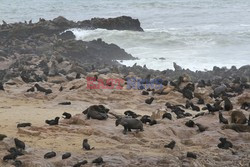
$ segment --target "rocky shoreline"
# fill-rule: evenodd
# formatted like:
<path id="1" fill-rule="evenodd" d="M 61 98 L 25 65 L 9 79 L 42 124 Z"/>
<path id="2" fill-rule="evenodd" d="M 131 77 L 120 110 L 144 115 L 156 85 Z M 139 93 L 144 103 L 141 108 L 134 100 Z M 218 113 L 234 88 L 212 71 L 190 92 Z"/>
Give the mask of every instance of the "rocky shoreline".
<path id="1" fill-rule="evenodd" d="M 191 71 L 183 68 L 174 63 L 174 70 L 158 71 L 135 65 L 131 67 L 122 66 L 115 60 L 129 60 L 137 59 L 115 44 L 108 44 L 100 39 L 92 41 L 78 41 L 72 32 L 67 30 L 73 28 L 80 28 L 91 29 L 100 28 L 122 30 L 143 31 L 138 20 L 125 16 L 117 18 L 107 19 L 95 18 L 90 20 L 75 22 L 59 17 L 49 21 L 42 19 L 37 23 L 19 23 L 9 24 L 5 23 L 0 26 L 0 125 L 0 159 L 0 166 L 23 166 L 27 167 L 44 166 L 60 167 L 65 166 L 99 166 L 220 166 L 249 166 L 250 130 L 249 116 L 250 102 L 250 64 L 237 69 L 235 66 L 230 69 L 214 67 L 212 71 Z M 88 89 L 88 77 L 95 78 L 91 84 L 103 85 L 113 87 L 109 89 Z M 161 85 L 160 89 L 146 88 L 147 81 L 157 78 L 162 79 L 161 83 L 153 83 L 153 86 Z M 138 81 L 135 89 L 128 89 L 129 77 L 145 80 Z M 108 82 L 110 78 L 124 80 L 123 84 L 119 85 L 122 89 L 115 89 L 118 83 Z M 84 150 L 82 145 L 83 139 L 87 139 L 93 150 Z M 25 143 L 25 148 L 15 143 L 14 137 Z M 62 160 L 62 154 L 70 153 L 71 157 Z M 23 155 L 18 155 L 13 149 L 18 149 Z M 143 124 L 133 125 L 133 121 L 145 123 Z M 62 119 L 64 112 L 69 119 Z M 92 163 L 98 158 L 100 164 Z M 126 124 L 132 124 L 128 129 Z M 132 128 L 142 130 L 137 132 Z M 104 162 L 100 162 L 100 156 Z"/>

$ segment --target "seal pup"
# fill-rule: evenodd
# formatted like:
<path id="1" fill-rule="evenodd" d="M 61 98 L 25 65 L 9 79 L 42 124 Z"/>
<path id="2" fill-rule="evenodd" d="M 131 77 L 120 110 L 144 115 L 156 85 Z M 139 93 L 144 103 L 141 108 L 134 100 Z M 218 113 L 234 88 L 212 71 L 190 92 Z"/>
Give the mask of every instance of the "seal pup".
<path id="1" fill-rule="evenodd" d="M 18 125 L 17 123 L 17 128 L 24 127 L 32 126 L 31 125 L 31 123 L 19 123 Z"/>
<path id="2" fill-rule="evenodd" d="M 173 150 L 174 146 L 175 148 L 176 143 L 173 139 L 170 143 L 164 146 L 165 148 L 169 148 Z"/>
<path id="3" fill-rule="evenodd" d="M 100 164 L 104 163 L 103 158 L 101 157 L 99 157 L 95 159 L 91 162 L 98 165 L 102 165 Z"/>
<path id="4" fill-rule="evenodd" d="M 4 138 L 8 137 L 6 135 L 2 134 L 0 134 L 0 140 L 1 142 Z"/>
<path id="5" fill-rule="evenodd" d="M 154 99 L 153 97 L 150 98 L 145 100 L 145 103 L 150 105 L 150 103 L 151 105 Z"/>
<path id="6" fill-rule="evenodd" d="M 19 160 L 15 160 L 12 164 L 13 166 L 18 167 L 22 167 L 22 161 Z"/>
<path id="7" fill-rule="evenodd" d="M 62 114 L 64 119 L 70 119 L 72 117 L 70 113 L 65 112 Z"/>
<path id="8" fill-rule="evenodd" d="M 36 88 L 32 87 L 30 88 L 25 92 L 34 92 L 36 90 L 34 89 Z"/>
<path id="9" fill-rule="evenodd" d="M 7 155 L 6 154 L 3 158 L 3 161 L 15 160 L 17 157 L 17 155 L 12 153 Z"/>
<path id="10" fill-rule="evenodd" d="M 245 102 L 241 105 L 241 109 L 243 109 L 247 111 L 249 108 L 250 110 L 250 103 L 246 102 Z"/>
<path id="11" fill-rule="evenodd" d="M 71 105 L 71 102 L 60 102 L 62 103 L 57 103 L 60 105 Z"/>
<path id="12" fill-rule="evenodd" d="M 200 108 L 192 103 L 190 103 L 191 107 L 193 111 L 198 111 L 196 112 L 200 111 Z"/>
<path id="13" fill-rule="evenodd" d="M 184 124 L 188 127 L 194 127 L 195 125 L 194 121 L 190 120 L 188 121 Z"/>
<path id="14" fill-rule="evenodd" d="M 140 129 L 138 130 L 143 131 L 143 124 L 140 120 L 133 118 L 123 117 L 121 117 L 117 119 L 115 123 L 116 126 L 121 125 L 125 128 L 124 129 L 123 133 L 125 134 L 128 132 L 126 131 L 131 131 L 131 129 L 138 129 L 136 130 Z"/>
<path id="15" fill-rule="evenodd" d="M 143 123 L 146 124 L 151 122 L 151 117 L 147 115 L 143 115 L 141 119 L 139 120 Z"/>
<path id="16" fill-rule="evenodd" d="M 76 163 L 78 164 L 73 165 L 73 167 L 81 167 L 83 165 L 87 164 L 89 162 L 87 160 L 83 160 L 83 161 Z"/>
<path id="17" fill-rule="evenodd" d="M 150 126 L 152 126 L 158 123 L 157 122 L 156 120 L 151 120 L 149 123 Z"/>
<path id="18" fill-rule="evenodd" d="M 133 117 L 131 118 L 136 118 L 140 116 L 138 115 L 134 112 L 129 110 L 128 110 L 124 112 L 124 115 L 129 116 Z"/>
<path id="19" fill-rule="evenodd" d="M 8 151 L 9 153 L 14 154 L 18 156 L 21 156 L 25 154 L 21 153 L 23 152 L 14 147 L 11 147 Z"/>
<path id="20" fill-rule="evenodd" d="M 200 98 L 199 97 L 197 104 L 205 104 L 204 99 Z"/>
<path id="21" fill-rule="evenodd" d="M 16 138 L 14 138 L 15 145 L 17 149 L 20 149 L 25 150 L 25 143 L 22 141 Z"/>
<path id="22" fill-rule="evenodd" d="M 67 152 L 68 153 L 64 153 L 62 156 L 62 159 L 66 159 L 71 157 L 71 153 Z"/>
<path id="23" fill-rule="evenodd" d="M 195 153 L 191 152 L 187 152 L 187 157 L 190 158 L 197 159 L 197 155 Z"/>
<path id="24" fill-rule="evenodd" d="M 59 119 L 61 118 L 57 117 L 56 118 L 51 120 L 47 120 L 44 122 L 51 126 L 56 125 L 58 125 Z"/>
<path id="25" fill-rule="evenodd" d="M 235 110 L 236 111 L 232 111 L 231 114 L 231 123 L 240 124 L 245 124 L 247 122 L 247 118 L 246 117 L 241 111 Z"/>
<path id="26" fill-rule="evenodd" d="M 4 88 L 2 83 L 0 81 L 0 91 L 4 91 Z"/>
<path id="27" fill-rule="evenodd" d="M 223 117 L 222 112 L 219 112 L 219 123 L 228 124 L 228 120 Z"/>
<path id="28" fill-rule="evenodd" d="M 192 118 L 196 118 L 200 116 L 204 116 L 205 114 L 205 112 L 201 112 L 197 114 Z"/>
<path id="29" fill-rule="evenodd" d="M 33 85 L 36 87 L 37 91 L 43 92 L 47 95 L 52 93 L 52 90 L 50 89 L 46 89 L 42 87 L 38 84 Z"/>
<path id="30" fill-rule="evenodd" d="M 250 116 L 249 114 L 248 125 L 249 127 L 250 125 Z M 1 142 L 1 138 L 0 136 L 0 140 Z"/>
<path id="31" fill-rule="evenodd" d="M 219 139 L 221 143 L 220 143 L 216 146 L 218 146 L 218 148 L 224 149 L 228 149 L 233 147 L 233 145 L 229 140 L 228 142 L 226 138 L 221 138 L 223 137 L 219 138 Z"/>
<path id="32" fill-rule="evenodd" d="M 172 116 L 171 113 L 165 113 L 162 115 L 162 119 L 166 118 L 170 120 L 172 120 Z"/>
<path id="33" fill-rule="evenodd" d="M 59 89 L 60 92 L 63 91 L 63 87 L 61 86 Z"/>
<path id="34" fill-rule="evenodd" d="M 233 109 L 233 106 L 231 102 L 228 97 L 224 97 L 223 100 L 224 98 L 224 109 L 225 111 L 229 111 Z"/>
<path id="35" fill-rule="evenodd" d="M 198 128 L 199 132 L 203 132 L 207 130 L 209 128 L 207 127 L 206 127 L 198 123 L 196 123 L 196 124 Z"/>
<path id="36" fill-rule="evenodd" d="M 56 156 L 56 153 L 54 151 L 50 151 L 52 152 L 49 152 L 44 155 L 44 159 L 48 159 L 52 158 Z"/>
<path id="37" fill-rule="evenodd" d="M 142 95 L 149 95 L 149 92 L 147 91 L 142 91 Z"/>
<path id="38" fill-rule="evenodd" d="M 82 148 L 86 150 L 91 150 L 95 148 L 93 146 L 92 149 L 88 143 L 88 139 L 84 139 L 82 144 Z"/>

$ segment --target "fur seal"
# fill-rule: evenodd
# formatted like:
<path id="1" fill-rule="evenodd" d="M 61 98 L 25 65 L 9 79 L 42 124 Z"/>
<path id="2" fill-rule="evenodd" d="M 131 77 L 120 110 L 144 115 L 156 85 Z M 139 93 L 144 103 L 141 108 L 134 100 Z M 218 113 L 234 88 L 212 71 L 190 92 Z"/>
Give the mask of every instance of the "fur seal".
<path id="1" fill-rule="evenodd" d="M 22 167 L 22 161 L 19 160 L 15 160 L 12 164 L 13 166 L 18 167 Z"/>
<path id="2" fill-rule="evenodd" d="M 4 88 L 2 83 L 0 81 L 0 91 L 4 91 Z"/>
<path id="3" fill-rule="evenodd" d="M 84 139 L 82 144 L 82 148 L 86 150 L 91 150 L 95 148 L 93 146 L 92 149 L 88 143 L 88 139 Z"/>
<path id="4" fill-rule="evenodd" d="M 65 116 L 62 118 L 66 119 L 70 119 L 72 117 L 70 113 L 65 112 L 61 115 Z"/>
<path id="5" fill-rule="evenodd" d="M 162 115 L 162 119 L 166 118 L 170 120 L 172 120 L 172 115 L 169 113 L 165 113 Z"/>
<path id="6" fill-rule="evenodd" d="M 18 125 L 17 123 L 17 128 L 24 127 L 32 126 L 31 125 L 31 123 L 19 123 Z"/>
<path id="7" fill-rule="evenodd" d="M 204 80 L 199 80 L 201 81 L 198 81 L 197 87 L 199 87 L 203 88 L 207 85 L 206 84 Z"/>
<path id="8" fill-rule="evenodd" d="M 16 148 L 20 149 L 25 150 L 25 143 L 22 141 L 16 138 L 14 138 L 14 140 Z"/>
<path id="9" fill-rule="evenodd" d="M 218 148 L 224 149 L 228 149 L 233 147 L 233 145 L 229 140 L 228 142 L 226 138 L 221 138 L 223 137 L 219 138 L 219 139 L 221 143 L 220 143 L 216 146 L 218 146 Z"/>
<path id="10" fill-rule="evenodd" d="M 66 159 L 70 157 L 71 157 L 71 153 L 68 152 L 62 155 L 62 159 Z"/>
<path id="11" fill-rule="evenodd" d="M 54 125 L 58 125 L 59 119 L 61 118 L 57 117 L 56 118 L 51 120 L 47 120 L 44 122 L 50 125 L 50 126 Z"/>
<path id="12" fill-rule="evenodd" d="M 151 122 L 151 117 L 147 115 L 143 115 L 141 119 L 139 120 L 143 123 L 146 124 Z"/>
<path id="13" fill-rule="evenodd" d="M 154 99 L 153 97 L 150 98 L 145 100 L 145 103 L 150 105 L 150 103 L 151 105 Z"/>
<path id="14" fill-rule="evenodd" d="M 142 91 L 142 95 L 149 95 L 149 92 L 147 91 Z"/>
<path id="15" fill-rule="evenodd" d="M 233 106 L 231 102 L 228 97 L 224 97 L 224 109 L 225 111 L 229 111 L 233 109 Z"/>
<path id="16" fill-rule="evenodd" d="M 219 123 L 228 124 L 228 120 L 223 117 L 222 112 L 219 112 Z"/>
<path id="17" fill-rule="evenodd" d="M 158 123 L 157 122 L 156 120 L 151 120 L 149 123 L 150 126 L 152 126 Z"/>
<path id="18" fill-rule="evenodd" d="M 71 105 L 71 102 L 60 102 L 62 103 L 57 103 L 60 105 Z"/>
<path id="19" fill-rule="evenodd" d="M 73 167 L 81 167 L 83 165 L 87 164 L 89 162 L 86 160 L 82 161 L 77 163 L 78 164 L 73 165 Z"/>
<path id="20" fill-rule="evenodd" d="M 188 121 L 184 124 L 188 127 L 194 127 L 195 125 L 194 121 L 190 120 Z"/>
<path id="21" fill-rule="evenodd" d="M 30 88 L 25 92 L 34 92 L 36 90 L 34 89 L 36 88 L 32 87 Z"/>
<path id="22" fill-rule="evenodd" d="M 4 138 L 8 137 L 6 135 L 2 134 L 0 134 L 0 140 L 1 142 Z"/>
<path id="23" fill-rule="evenodd" d="M 50 151 L 52 152 L 49 152 L 44 155 L 44 159 L 48 159 L 52 158 L 56 156 L 56 153 L 54 151 Z"/>
<path id="24" fill-rule="evenodd" d="M 63 87 L 61 86 L 59 89 L 60 92 L 63 91 Z"/>
<path id="25" fill-rule="evenodd" d="M 190 88 L 185 87 L 182 91 L 183 97 L 184 97 L 190 100 L 193 99 L 193 93 L 191 89 L 190 91 Z"/>
<path id="26" fill-rule="evenodd" d="M 16 149 L 18 148 L 12 147 L 8 150 L 9 153 L 14 154 L 18 156 L 20 156 L 24 155 L 21 150 Z"/>
<path id="27" fill-rule="evenodd" d="M 191 107 L 193 111 L 198 111 L 196 112 L 200 111 L 200 108 L 192 103 L 190 103 Z"/>
<path id="28" fill-rule="evenodd" d="M 209 128 L 207 127 L 206 127 L 198 123 L 196 123 L 196 124 L 198 128 L 199 132 L 203 132 Z"/>
<path id="29" fill-rule="evenodd" d="M 247 111 L 249 108 L 250 110 L 250 103 L 246 102 L 245 102 L 241 105 L 241 109 L 243 109 Z"/>
<path id="30" fill-rule="evenodd" d="M 52 92 L 52 90 L 50 89 L 46 89 L 42 87 L 38 84 L 33 85 L 36 87 L 37 91 L 44 92 L 47 96 L 47 94 L 51 94 Z"/>
<path id="31" fill-rule="evenodd" d="M 205 114 L 205 112 L 201 112 L 197 114 L 193 117 L 195 118 L 200 116 L 204 116 Z"/>
<path id="32" fill-rule="evenodd" d="M 205 104 L 204 99 L 200 98 L 199 97 L 197 104 Z"/>
<path id="33" fill-rule="evenodd" d="M 227 86 L 224 84 L 223 84 L 219 86 L 214 89 L 214 96 L 215 98 L 219 96 L 221 94 L 226 91 Z"/>
<path id="34" fill-rule="evenodd" d="M 115 123 L 117 125 L 115 126 L 121 125 L 125 128 L 124 129 L 123 133 L 125 134 L 128 132 L 126 131 L 131 131 L 131 129 L 140 129 L 138 130 L 143 131 L 143 124 L 140 120 L 133 118 L 121 117 L 117 119 Z"/>
<path id="35" fill-rule="evenodd" d="M 197 155 L 195 153 L 191 152 L 187 152 L 187 157 L 190 158 L 197 159 Z"/>
<path id="36" fill-rule="evenodd" d="M 15 160 L 17 157 L 17 155 L 15 154 L 11 154 L 13 153 L 6 155 L 3 157 L 3 161 Z"/>
<path id="37" fill-rule="evenodd" d="M 100 164 L 104 163 L 103 158 L 101 157 L 99 157 L 95 159 L 91 162 L 98 165 L 102 165 Z"/>
<path id="38" fill-rule="evenodd" d="M 173 149 L 175 146 L 176 143 L 173 139 L 170 143 L 164 146 L 165 148 L 169 148 L 173 150 Z"/>
<path id="39" fill-rule="evenodd" d="M 89 118 L 100 120 L 105 120 L 109 117 L 108 116 L 109 109 L 108 109 L 102 105 L 93 105 L 91 106 L 85 110 L 84 109 L 83 114 L 87 115 L 87 119 L 91 119 Z"/>
<path id="40" fill-rule="evenodd" d="M 247 118 L 246 117 L 241 111 L 235 110 L 236 111 L 232 111 L 231 114 L 231 123 L 240 124 L 245 124 L 247 122 Z"/>
<path id="41" fill-rule="evenodd" d="M 248 126 L 250 126 L 250 116 L 249 114 L 248 122 Z M 0 140 L 1 142 L 1 137 Z"/>
<path id="42" fill-rule="evenodd" d="M 237 132 L 250 132 L 250 126 L 241 124 L 226 124 L 228 125 L 223 125 L 221 128 L 222 130 L 227 129 L 231 129 Z"/>
<path id="43" fill-rule="evenodd" d="M 128 110 L 124 112 L 124 115 L 129 116 L 133 117 L 131 118 L 136 118 L 140 116 L 138 115 L 134 112 L 129 110 Z"/>

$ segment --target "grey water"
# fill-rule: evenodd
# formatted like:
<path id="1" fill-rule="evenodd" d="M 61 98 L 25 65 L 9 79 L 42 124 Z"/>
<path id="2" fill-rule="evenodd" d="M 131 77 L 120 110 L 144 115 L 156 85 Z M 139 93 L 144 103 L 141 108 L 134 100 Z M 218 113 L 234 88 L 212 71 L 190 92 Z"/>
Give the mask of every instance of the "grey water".
<path id="1" fill-rule="evenodd" d="M 123 15 L 127 15 L 140 20 L 141 25 L 145 32 L 117 31 L 110 31 L 101 29 L 93 30 L 82 30 L 76 29 L 72 30 L 75 34 L 77 38 L 85 41 L 101 38 L 108 43 L 114 43 L 123 48 L 134 56 L 140 58 L 137 60 L 121 62 L 126 65 L 132 65 L 135 63 L 142 65 L 146 64 L 148 68 L 163 70 L 169 68 L 173 68 L 172 64 L 175 62 L 183 67 L 193 70 L 197 70 L 212 69 L 214 65 L 221 67 L 225 66 L 230 68 L 233 64 L 238 67 L 250 64 L 250 1 L 246 0 L 142 0 L 78 0 L 39 0 L 0 0 L 0 20 L 4 20 L 9 23 L 29 20 L 38 21 L 39 18 L 52 19 L 60 15 L 74 21 L 89 19 L 95 17 L 115 17 Z"/>

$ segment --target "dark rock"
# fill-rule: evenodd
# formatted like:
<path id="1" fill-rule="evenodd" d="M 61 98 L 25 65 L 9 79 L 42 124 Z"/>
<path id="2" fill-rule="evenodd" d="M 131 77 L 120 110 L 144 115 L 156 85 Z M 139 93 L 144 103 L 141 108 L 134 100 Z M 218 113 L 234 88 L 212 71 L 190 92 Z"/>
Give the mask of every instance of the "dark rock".
<path id="1" fill-rule="evenodd" d="M 75 36 L 72 31 L 67 31 L 62 33 L 57 37 L 64 40 L 75 39 Z"/>
<path id="2" fill-rule="evenodd" d="M 32 126 L 31 125 L 31 123 L 19 123 L 18 125 L 17 123 L 17 128 L 24 127 Z"/>
<path id="3" fill-rule="evenodd" d="M 60 105 L 71 105 L 71 102 L 60 102 L 62 103 L 57 103 Z"/>

